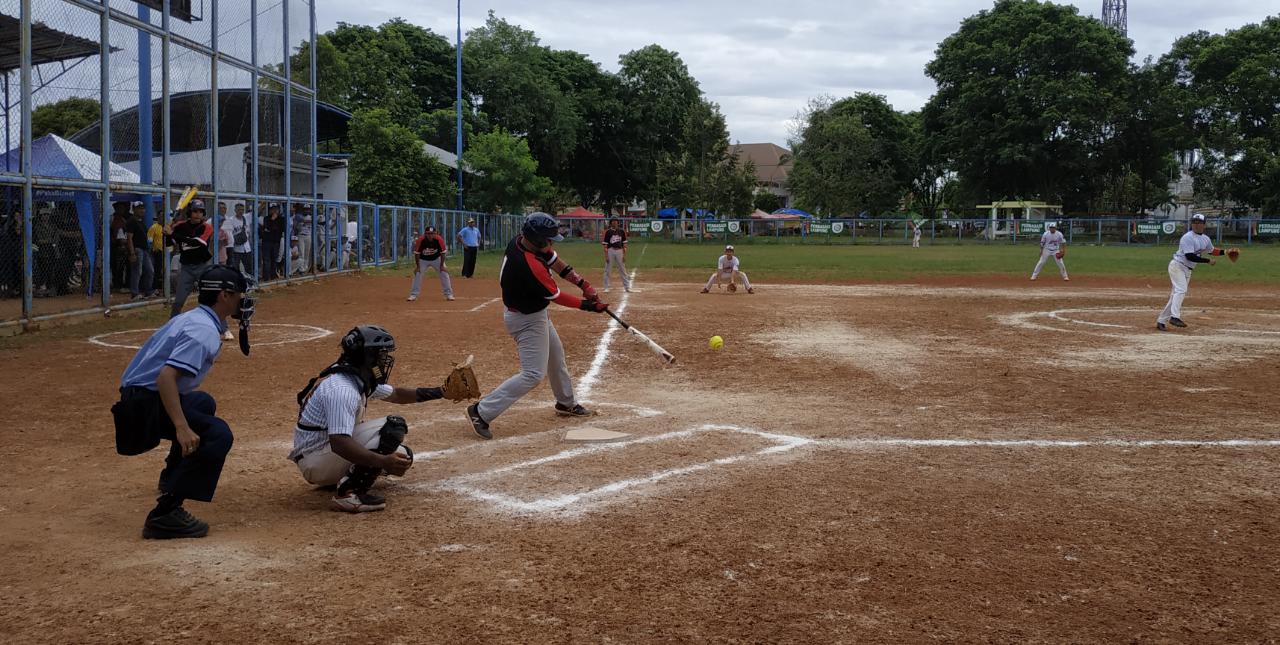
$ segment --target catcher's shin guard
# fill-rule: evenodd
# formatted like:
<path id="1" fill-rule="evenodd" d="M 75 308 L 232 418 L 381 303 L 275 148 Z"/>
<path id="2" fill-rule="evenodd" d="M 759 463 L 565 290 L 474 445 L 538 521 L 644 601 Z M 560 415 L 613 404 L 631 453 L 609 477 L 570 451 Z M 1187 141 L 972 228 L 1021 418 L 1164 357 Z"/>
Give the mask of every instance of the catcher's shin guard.
<path id="1" fill-rule="evenodd" d="M 408 431 L 407 422 L 400 416 L 388 416 L 379 431 L 379 442 L 374 451 L 380 454 L 388 455 L 403 447 L 408 456 L 412 460 L 412 453 L 407 446 L 401 446 Z M 381 469 L 367 466 L 353 465 L 348 476 L 341 481 L 338 487 L 338 493 L 344 493 L 352 491 L 361 492 L 368 490 L 382 473 Z"/>

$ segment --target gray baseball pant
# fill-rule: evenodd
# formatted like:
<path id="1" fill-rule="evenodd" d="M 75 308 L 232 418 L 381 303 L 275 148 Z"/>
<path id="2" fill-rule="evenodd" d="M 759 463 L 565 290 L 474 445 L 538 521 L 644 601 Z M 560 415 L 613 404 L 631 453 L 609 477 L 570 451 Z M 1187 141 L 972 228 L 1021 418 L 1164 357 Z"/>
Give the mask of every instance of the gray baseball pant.
<path id="1" fill-rule="evenodd" d="M 197 290 L 198 277 L 211 264 L 207 262 L 202 264 L 179 264 L 174 295 L 174 301 L 172 305 L 170 317 L 175 317 L 181 313 L 186 300 L 190 293 Z"/>
<path id="2" fill-rule="evenodd" d="M 437 272 L 439 276 L 444 296 L 448 298 L 453 296 L 450 274 L 447 270 L 442 270 L 442 262 L 443 258 L 438 257 L 437 259 L 428 261 L 420 258 L 416 258 L 418 271 L 414 273 L 411 289 L 411 296 L 416 297 L 419 295 L 423 276 L 427 268 L 434 268 Z"/>
<path id="3" fill-rule="evenodd" d="M 576 403 L 561 341 L 545 309 L 533 314 L 524 314 L 507 310 L 504 314 L 504 325 L 516 343 L 522 370 L 509 378 L 494 390 L 479 401 L 477 411 L 485 421 L 491 422 L 539 384 L 545 378 L 549 376 L 551 388 L 557 402 L 568 407 L 573 407 Z"/>
<path id="4" fill-rule="evenodd" d="M 614 267 L 620 271 L 625 291 L 630 289 L 630 279 L 624 261 L 624 250 L 610 248 L 606 250 L 606 258 L 603 284 L 605 289 L 610 289 L 610 277 Z"/>

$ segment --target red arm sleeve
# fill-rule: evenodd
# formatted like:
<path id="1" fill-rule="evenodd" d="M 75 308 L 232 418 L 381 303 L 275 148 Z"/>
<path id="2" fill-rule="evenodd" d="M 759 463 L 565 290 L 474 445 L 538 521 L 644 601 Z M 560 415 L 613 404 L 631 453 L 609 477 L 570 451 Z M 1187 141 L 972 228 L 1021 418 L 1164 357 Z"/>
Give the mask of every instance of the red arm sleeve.
<path id="1" fill-rule="evenodd" d="M 560 291 L 556 297 L 552 298 L 552 302 L 570 308 L 579 309 L 583 300 L 580 297 L 572 295 L 562 291 Z"/>
<path id="2" fill-rule="evenodd" d="M 420 254 L 421 252 L 421 245 L 425 239 L 425 235 L 419 237 L 414 241 L 413 246 L 413 251 L 415 255 Z"/>
<path id="3" fill-rule="evenodd" d="M 437 239 L 439 240 L 440 246 L 441 254 L 447 255 L 448 250 L 447 245 L 443 237 L 444 236 L 436 235 Z"/>

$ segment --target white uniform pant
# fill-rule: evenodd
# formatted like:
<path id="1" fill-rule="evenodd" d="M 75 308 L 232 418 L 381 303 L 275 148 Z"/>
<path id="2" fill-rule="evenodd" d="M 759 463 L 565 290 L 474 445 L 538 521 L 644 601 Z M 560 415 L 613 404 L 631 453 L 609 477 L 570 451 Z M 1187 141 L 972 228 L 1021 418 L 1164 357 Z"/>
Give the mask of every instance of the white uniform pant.
<path id="1" fill-rule="evenodd" d="M 915 229 L 913 236 L 912 247 L 915 248 L 920 248 L 921 231 L 919 229 Z"/>
<path id="2" fill-rule="evenodd" d="M 307 454 L 298 459 L 297 465 L 303 477 L 308 483 L 318 486 L 336 485 L 348 474 L 353 464 L 340 456 L 332 452 L 329 445 L 325 444 L 322 448 Z M 356 424 L 351 436 L 357 443 L 371 450 L 376 449 L 381 439 L 380 430 L 386 422 L 386 416 Z M 402 445 L 398 451 L 408 456 L 408 449 Z"/>
<path id="3" fill-rule="evenodd" d="M 305 273 L 310 271 L 311 261 L 312 242 L 310 233 L 298 234 L 298 245 L 299 253 L 297 262 L 294 264 L 293 269 L 295 273 Z"/>
<path id="4" fill-rule="evenodd" d="M 725 271 L 718 271 L 712 274 L 705 287 L 708 291 L 714 284 L 733 284 L 735 271 L 731 270 Z M 745 289 L 752 289 L 747 275 L 741 271 L 736 271 L 737 275 Z"/>
<path id="5" fill-rule="evenodd" d="M 549 378 L 552 391 L 557 402 L 570 408 L 576 403 L 561 341 L 546 309 L 537 313 L 525 314 L 508 310 L 504 312 L 504 324 L 517 346 L 521 370 L 479 401 L 477 411 L 486 422 L 491 422 L 533 389 L 545 378 Z"/>
<path id="6" fill-rule="evenodd" d="M 1181 318 L 1182 304 L 1186 295 L 1193 270 L 1175 260 L 1171 260 L 1168 268 L 1168 272 L 1172 285 L 1171 295 L 1166 305 L 1157 318 L 1157 323 L 1166 323 L 1172 318 Z"/>
<path id="7" fill-rule="evenodd" d="M 1057 264 L 1061 274 L 1064 279 L 1068 277 L 1064 261 L 1056 256 L 1057 251 L 1051 251 L 1047 249 L 1042 250 L 1040 258 L 1035 267 L 1032 274 L 1032 279 L 1038 276 L 1043 266 L 1051 256 Z"/>
<path id="8" fill-rule="evenodd" d="M 622 282 L 625 290 L 630 290 L 630 279 L 624 261 L 624 250 L 609 248 L 606 252 L 605 268 L 603 284 L 605 289 L 610 289 L 610 278 L 615 266 L 620 273 L 622 278 Z"/>
<path id="9" fill-rule="evenodd" d="M 418 270 L 414 274 L 411 289 L 411 296 L 416 297 L 419 295 L 423 276 L 428 268 L 435 269 L 438 273 L 442 288 L 443 294 L 446 298 L 453 296 L 450 274 L 447 270 L 443 268 L 443 257 L 438 257 L 434 260 L 424 260 L 420 258 L 416 258 L 417 266 Z"/>

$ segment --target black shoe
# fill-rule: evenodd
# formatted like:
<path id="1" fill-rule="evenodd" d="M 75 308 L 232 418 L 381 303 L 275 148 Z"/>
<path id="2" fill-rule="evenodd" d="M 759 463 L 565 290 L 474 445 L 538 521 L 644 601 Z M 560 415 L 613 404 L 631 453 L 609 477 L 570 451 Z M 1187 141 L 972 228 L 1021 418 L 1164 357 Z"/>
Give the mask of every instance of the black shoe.
<path id="1" fill-rule="evenodd" d="M 557 415 L 569 417 L 569 416 L 580 417 L 594 416 L 595 412 L 587 409 L 580 404 L 576 404 L 571 407 L 565 406 L 559 403 L 555 403 L 555 411 Z"/>
<path id="2" fill-rule="evenodd" d="M 1165 323 L 1156 322 L 1156 326 L 1157 330 L 1162 331 L 1167 331 L 1167 327 Z"/>
<path id="3" fill-rule="evenodd" d="M 1169 324 L 1170 324 L 1176 327 L 1184 328 L 1188 325 L 1178 318 L 1174 317 L 1169 320 Z"/>
<path id="4" fill-rule="evenodd" d="M 206 536 L 209 530 L 208 524 L 195 518 L 180 506 L 168 513 L 148 518 L 144 524 L 143 535 L 144 539 L 161 539 L 198 538 Z"/>
<path id="5" fill-rule="evenodd" d="M 492 434 L 489 428 L 489 424 L 478 414 L 478 402 L 467 407 L 467 414 L 474 431 L 480 436 L 485 439 L 492 439 Z"/>

